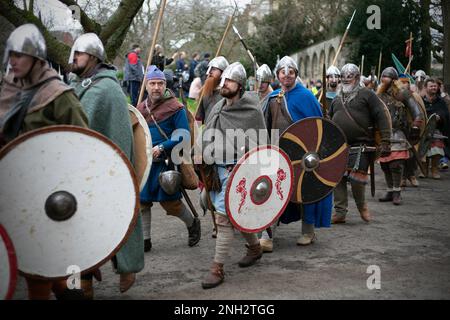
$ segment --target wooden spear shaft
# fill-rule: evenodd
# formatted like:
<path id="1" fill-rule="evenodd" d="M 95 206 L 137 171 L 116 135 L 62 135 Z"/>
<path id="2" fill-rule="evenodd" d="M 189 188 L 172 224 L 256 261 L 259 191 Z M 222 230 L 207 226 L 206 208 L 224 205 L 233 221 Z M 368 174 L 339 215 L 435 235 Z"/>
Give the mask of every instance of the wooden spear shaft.
<path id="1" fill-rule="evenodd" d="M 159 32 L 162 20 L 162 19 L 166 5 L 167 0 L 161 0 L 160 5 L 160 10 L 155 30 L 153 36 L 152 42 L 148 55 L 147 63 L 146 65 L 145 72 L 146 72 L 151 63 L 153 56 L 153 54 Z M 142 101 L 143 97 L 145 88 L 145 75 L 141 86 L 138 102 L 138 106 Z"/>
<path id="2" fill-rule="evenodd" d="M 379 60 L 378 69 L 378 81 L 380 81 L 381 70 L 382 62 L 382 50 L 380 50 Z"/>
<path id="3" fill-rule="evenodd" d="M 341 40 L 341 41 L 335 56 L 331 65 L 334 66 L 336 65 L 337 59 L 343 47 L 345 41 L 347 37 L 352 23 L 355 15 L 356 14 L 356 10 L 354 10 L 352 17 Z M 322 99 L 323 91 L 322 92 L 319 98 L 319 102 Z"/>

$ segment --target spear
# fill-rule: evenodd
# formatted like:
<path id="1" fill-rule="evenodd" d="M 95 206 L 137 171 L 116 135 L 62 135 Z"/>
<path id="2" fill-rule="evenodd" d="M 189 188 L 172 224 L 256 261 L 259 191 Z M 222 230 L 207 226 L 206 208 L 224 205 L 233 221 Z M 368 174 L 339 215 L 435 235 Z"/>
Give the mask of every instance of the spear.
<path id="1" fill-rule="evenodd" d="M 352 16 L 350 21 L 342 38 L 340 44 L 333 61 L 332 65 L 335 65 L 337 61 L 337 59 L 342 49 L 347 37 L 351 26 L 356 13 L 356 9 L 355 9 Z"/>
<path id="2" fill-rule="evenodd" d="M 380 81 L 381 70 L 382 60 L 383 55 L 382 50 L 381 48 L 379 57 L 378 72 L 378 81 Z"/>
<path id="3" fill-rule="evenodd" d="M 255 58 L 249 49 L 244 40 L 235 26 L 233 24 L 233 29 L 235 33 L 238 37 L 240 41 L 244 47 L 254 66 L 255 64 L 256 68 L 260 68 L 259 67 L 258 63 L 257 63 Z"/>
<path id="4" fill-rule="evenodd" d="M 334 66 L 336 65 L 337 59 L 342 49 L 347 37 L 351 26 L 357 10 L 355 9 L 348 25 L 344 34 L 342 38 L 339 46 L 335 56 L 331 65 Z M 322 92 L 319 98 L 319 102 L 322 99 L 323 91 Z"/>
<path id="5" fill-rule="evenodd" d="M 233 25 L 233 29 L 235 33 L 238 37 L 240 41 L 244 47 L 246 51 L 252 62 L 253 68 L 254 66 L 255 76 L 255 91 L 258 92 L 258 83 L 256 79 L 256 76 L 257 70 L 259 67 L 259 66 L 254 56 L 246 44 L 244 40 L 240 34 L 237 28 Z"/>
<path id="6" fill-rule="evenodd" d="M 218 230 L 213 206 L 212 201 L 210 197 L 206 182 L 206 176 L 203 165 L 199 165 L 198 168 L 202 181 L 203 181 L 206 194 L 207 206 L 210 211 L 213 222 L 214 229 L 217 235 Z M 219 56 L 222 49 L 223 45 L 232 23 L 234 17 L 237 11 L 238 7 L 236 1 L 234 1 L 235 5 L 235 9 L 230 17 L 226 27 L 220 43 L 216 53 L 215 58 Z M 197 108 L 198 109 L 203 99 L 204 95 L 204 90 L 202 90 L 200 97 L 198 101 Z M 214 233 L 213 236 L 214 238 Z"/>
<path id="7" fill-rule="evenodd" d="M 221 51 L 226 37 L 228 33 L 232 23 L 232 21 L 237 11 L 238 7 L 236 1 L 234 1 L 235 5 L 235 9 L 230 17 L 225 30 L 218 48 L 216 52 L 215 58 L 219 56 Z M 197 104 L 197 108 L 195 109 L 198 109 L 203 99 L 204 95 L 204 90 L 202 90 L 200 97 Z"/>
<path id="8" fill-rule="evenodd" d="M 150 65 L 153 57 L 153 52 L 156 45 L 156 43 L 160 28 L 162 20 L 162 19 L 166 5 L 167 0 L 161 0 L 160 5 L 160 10 L 155 30 L 153 36 L 152 43 L 149 51 L 148 56 L 147 62 L 145 70 L 146 71 Z M 143 97 L 145 88 L 145 76 L 141 86 L 140 93 L 138 101 L 138 106 L 142 101 Z"/>

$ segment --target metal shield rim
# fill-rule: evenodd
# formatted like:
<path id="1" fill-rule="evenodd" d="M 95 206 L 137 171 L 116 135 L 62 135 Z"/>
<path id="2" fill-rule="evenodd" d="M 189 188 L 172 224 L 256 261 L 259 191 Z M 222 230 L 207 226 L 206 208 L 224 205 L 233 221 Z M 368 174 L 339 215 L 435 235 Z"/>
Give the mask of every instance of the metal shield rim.
<path id="1" fill-rule="evenodd" d="M 149 138 L 150 146 L 150 150 L 153 146 L 153 143 L 148 125 L 145 119 L 139 110 L 130 104 L 128 104 L 128 107 L 131 112 L 135 115 L 140 125 L 143 129 L 146 134 Z M 139 186 L 139 190 L 142 191 L 146 184 L 149 176 L 150 175 L 151 167 L 153 163 L 152 161 L 153 159 L 151 156 L 147 155 L 147 165 L 141 182 Z"/>
<path id="2" fill-rule="evenodd" d="M 132 220 L 124 237 L 122 240 L 110 254 L 95 265 L 87 269 L 80 272 L 81 276 L 99 268 L 109 260 L 118 252 L 128 239 L 136 226 L 139 212 L 139 187 L 133 166 L 122 150 L 113 142 L 105 136 L 98 132 L 88 128 L 70 125 L 54 125 L 32 130 L 19 136 L 0 149 L 0 161 L 13 149 L 23 142 L 38 135 L 54 132 L 74 132 L 84 134 L 96 138 L 109 145 L 123 160 L 127 167 L 132 179 L 135 192 L 135 206 Z M 27 273 L 18 269 L 19 274 L 32 279 L 45 280 L 64 280 L 71 276 L 70 274 L 62 277 L 45 277 L 40 275 Z"/>
<path id="3" fill-rule="evenodd" d="M 5 228 L 0 223 L 0 236 L 2 239 L 7 251 L 8 257 L 10 276 L 10 280 L 8 285 L 8 289 L 5 297 L 0 297 L 1 298 L 7 300 L 13 299 L 12 298 L 16 288 L 18 275 L 18 265 L 17 258 L 13 244 Z"/>
<path id="4" fill-rule="evenodd" d="M 281 135 L 280 138 L 292 127 L 303 121 L 308 120 L 317 120 L 317 119 L 321 120 L 325 122 L 331 123 L 334 127 L 338 129 L 344 139 L 344 140 L 348 150 L 349 148 L 348 142 L 344 132 L 336 123 L 329 119 L 324 118 L 320 117 L 309 117 L 298 121 L 289 126 Z M 341 182 L 345 174 L 346 169 L 344 169 L 344 174 L 338 182 L 336 186 L 336 187 L 332 188 L 327 194 L 317 200 L 316 200 L 312 202 L 295 202 L 291 200 L 289 201 L 296 204 L 298 204 L 307 205 L 316 203 L 321 201 L 326 198 L 331 194 L 333 193 L 339 183 Z M 289 156 L 288 159 L 290 159 Z M 347 161 L 348 163 L 348 158 Z"/>
<path id="5" fill-rule="evenodd" d="M 291 176 L 291 180 L 289 188 L 289 193 L 287 199 L 290 199 L 293 191 L 293 176 L 294 178 L 293 167 L 289 157 L 283 150 L 278 147 L 274 145 L 264 145 L 256 147 L 245 154 L 238 162 L 233 169 L 227 181 L 227 185 L 225 196 L 225 204 L 229 203 L 229 195 L 231 187 L 231 183 L 228 183 L 232 181 L 238 169 L 242 164 L 249 157 L 253 154 L 261 150 L 271 149 L 275 150 L 284 157 L 287 162 Z M 270 223 L 263 227 L 256 229 L 250 229 L 244 228 L 238 224 L 233 218 L 231 214 L 228 206 L 226 206 L 226 213 L 231 222 L 235 228 L 241 231 L 249 233 L 257 233 L 265 230 L 279 219 L 284 212 L 290 201 L 291 200 L 287 200 L 283 206 L 280 211 Z"/>

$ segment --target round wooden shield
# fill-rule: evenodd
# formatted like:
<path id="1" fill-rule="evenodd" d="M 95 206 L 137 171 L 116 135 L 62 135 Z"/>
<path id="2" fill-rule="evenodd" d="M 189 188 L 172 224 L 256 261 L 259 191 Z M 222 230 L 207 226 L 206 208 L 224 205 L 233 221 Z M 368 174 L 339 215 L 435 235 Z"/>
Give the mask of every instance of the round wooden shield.
<path id="1" fill-rule="evenodd" d="M 17 261 L 15 252 L 13 244 L 4 227 L 0 223 L 0 299 L 7 300 L 12 298 L 16 287 L 17 277 Z"/>
<path id="2" fill-rule="evenodd" d="M 145 119 L 138 109 L 132 106 L 133 105 L 128 105 L 133 129 L 134 143 L 134 159 L 136 175 L 140 186 L 140 191 L 142 191 L 146 183 L 151 169 L 152 159 L 153 159 L 152 152 L 152 141 L 150 131 L 147 123 Z"/>
<path id="3" fill-rule="evenodd" d="M 29 277 L 52 279 L 62 279 L 68 277 L 73 270 L 78 270 L 83 273 L 96 269 L 112 257 L 126 240 L 136 224 L 139 202 L 139 190 L 133 167 L 127 157 L 117 146 L 104 136 L 92 130 L 71 126 L 52 126 L 29 132 L 18 137 L 0 151 L 0 221 L 8 231 L 16 250 L 19 271 Z"/>
<path id="4" fill-rule="evenodd" d="M 281 135 L 279 144 L 281 149 L 287 153 L 292 163 L 294 170 L 294 190 L 292 194 L 291 201 L 295 203 L 310 204 L 321 200 L 330 194 L 340 181 L 346 170 L 349 154 L 349 148 L 347 144 L 345 135 L 341 129 L 331 121 L 323 118 L 307 118 L 296 123 L 291 126 Z"/>
<path id="5" fill-rule="evenodd" d="M 225 205 L 227 213 L 233 225 L 239 230 L 250 233 L 256 233 L 266 229 L 271 225 L 281 216 L 289 201 L 293 187 L 293 170 L 288 156 L 276 146 L 267 145 L 258 147 L 252 150 L 243 156 L 234 168 L 227 182 L 227 186 L 225 196 Z"/>

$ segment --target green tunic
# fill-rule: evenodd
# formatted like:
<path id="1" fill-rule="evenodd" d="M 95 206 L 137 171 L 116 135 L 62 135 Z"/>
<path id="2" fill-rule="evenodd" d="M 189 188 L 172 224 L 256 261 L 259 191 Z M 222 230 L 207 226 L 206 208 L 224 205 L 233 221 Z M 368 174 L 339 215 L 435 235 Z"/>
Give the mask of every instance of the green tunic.
<path id="1" fill-rule="evenodd" d="M 115 71 L 105 66 L 105 68 L 100 68 L 90 80 L 86 79 L 82 82 L 78 80 L 72 83 L 84 109 L 88 116 L 90 128 L 106 136 L 118 146 L 133 163 L 133 135 L 130 117 L 126 98 L 117 80 Z M 141 216 L 139 215 L 137 222 L 132 233 L 121 249 L 117 252 L 115 261 L 118 273 L 136 273 L 140 271 L 144 268 L 144 255 L 142 225 Z"/>

